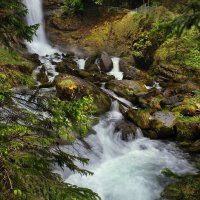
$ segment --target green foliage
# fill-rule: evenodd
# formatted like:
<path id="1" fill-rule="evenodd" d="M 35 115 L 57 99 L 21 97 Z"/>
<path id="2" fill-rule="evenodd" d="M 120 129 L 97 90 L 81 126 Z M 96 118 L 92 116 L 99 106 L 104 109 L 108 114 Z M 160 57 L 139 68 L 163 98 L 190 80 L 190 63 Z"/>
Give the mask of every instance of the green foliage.
<path id="1" fill-rule="evenodd" d="M 12 50 L 3 48 L 0 48 L 0 65 L 17 65 L 26 66 L 31 68 L 32 67 L 32 63 L 24 58 L 23 56 L 16 52 Z"/>
<path id="2" fill-rule="evenodd" d="M 181 37 L 177 38 L 176 36 L 170 37 L 160 46 L 156 53 L 155 58 L 156 61 L 160 60 L 161 61 L 166 63 L 170 63 L 175 65 L 179 65 L 183 67 L 194 69 L 200 67 L 200 48 L 199 44 L 196 40 L 197 31 L 193 30 L 186 31 Z"/>
<path id="3" fill-rule="evenodd" d="M 95 112 L 95 108 L 93 103 L 93 99 L 90 95 L 89 97 L 83 97 L 83 99 L 80 99 L 69 102 L 65 101 L 61 101 L 58 99 L 54 99 L 51 103 L 51 105 L 53 113 L 53 117 L 52 121 L 55 126 L 57 127 L 59 134 L 63 136 L 68 139 L 72 139 L 70 133 L 70 132 L 74 130 L 78 132 L 83 136 L 86 134 L 91 127 L 91 114 Z"/>
<path id="4" fill-rule="evenodd" d="M 65 166 L 75 172 L 85 175 L 91 175 L 92 173 L 86 170 L 80 168 L 73 163 L 77 161 L 87 165 L 88 159 L 78 157 L 62 151 L 57 144 L 58 139 L 63 136 L 59 131 L 59 126 L 66 127 L 69 131 L 72 127 L 70 125 L 75 125 L 77 119 L 81 124 L 81 120 L 87 122 L 86 116 L 90 116 L 92 109 L 91 105 L 92 101 L 92 97 L 84 98 L 81 100 L 70 102 L 64 102 L 57 100 L 52 101 L 45 109 L 53 115 L 53 120 L 48 119 L 44 120 L 38 116 L 27 111 L 19 108 L 14 105 L 8 105 L 11 109 L 17 113 L 18 117 L 11 120 L 6 119 L 10 122 L 8 123 L 0 122 L 0 199 L 3 200 L 10 199 L 31 200 L 46 199 L 71 200 L 75 199 L 80 200 L 94 200 L 99 199 L 98 195 L 90 190 L 85 188 L 81 188 L 67 183 L 63 183 L 59 175 L 53 173 L 53 167 L 55 164 L 62 168 Z M 58 105 L 58 108 L 53 107 Z M 70 108 L 70 111 L 65 110 Z M 85 117 L 83 112 L 86 112 Z"/>
<path id="5" fill-rule="evenodd" d="M 134 57 L 143 58 L 147 55 L 144 54 L 146 53 L 146 49 L 152 45 L 151 41 L 150 40 L 150 36 L 149 32 L 145 32 L 141 34 L 140 33 L 140 37 L 139 35 L 138 41 L 133 44 L 133 55 Z"/>
<path id="6" fill-rule="evenodd" d="M 64 3 L 63 10 L 64 10 L 63 14 L 65 15 L 72 14 L 77 14 L 83 12 L 84 8 L 84 6 L 82 2 L 82 0 L 65 0 Z"/>
<path id="7" fill-rule="evenodd" d="M 20 0 L 11 0 L 7 1 L 3 0 L 0 0 L 0 44 L 2 44 L 8 46 L 12 46 L 13 41 L 14 43 L 16 42 L 16 38 L 19 39 L 24 39 L 31 42 L 33 34 L 35 34 L 36 31 L 38 27 L 38 25 L 27 26 L 22 18 L 25 17 L 27 13 L 27 11 L 26 7 L 22 4 Z"/>
<path id="8" fill-rule="evenodd" d="M 83 0 L 64 0 L 64 6 L 62 7 L 63 11 L 63 15 L 79 14 L 83 13 L 84 9 L 85 9 L 85 5 Z M 93 0 L 94 3 L 98 5 L 101 5 L 102 4 L 102 0 Z"/>
<path id="9" fill-rule="evenodd" d="M 169 33 L 173 32 L 179 37 L 181 36 L 185 29 L 186 30 L 193 28 L 191 27 L 196 27 L 199 32 L 200 30 L 200 1 L 198 0 L 190 0 L 183 14 L 177 17 L 170 22 L 166 24 L 163 26 L 166 30 L 168 34 Z"/>

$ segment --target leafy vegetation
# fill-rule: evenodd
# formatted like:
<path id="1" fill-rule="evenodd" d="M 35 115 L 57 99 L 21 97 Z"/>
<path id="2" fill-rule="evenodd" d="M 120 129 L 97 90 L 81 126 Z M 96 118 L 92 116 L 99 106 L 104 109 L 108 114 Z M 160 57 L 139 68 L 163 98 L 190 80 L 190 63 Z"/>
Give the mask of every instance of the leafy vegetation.
<path id="1" fill-rule="evenodd" d="M 59 176 L 53 172 L 53 166 L 56 164 L 62 168 L 66 166 L 73 171 L 85 175 L 91 175 L 92 173 L 86 170 L 83 170 L 74 164 L 74 161 L 78 161 L 85 164 L 89 161 L 87 159 L 78 157 L 64 152 L 58 147 L 58 140 L 64 139 L 70 142 L 74 141 L 69 137 L 72 128 L 73 129 L 77 124 L 77 130 L 83 130 L 83 134 L 86 127 L 88 128 L 89 117 L 92 111 L 92 101 L 91 97 L 87 98 L 85 97 L 84 99 L 72 102 L 63 102 L 57 99 L 51 101 L 44 110 L 47 109 L 53 116 L 52 120 L 48 119 L 43 120 L 38 116 L 27 111 L 19 108 L 12 104 L 2 107 L 2 114 L 6 112 L 8 106 L 12 109 L 7 115 L 5 119 L 3 114 L 1 118 L 0 131 L 0 140 L 1 144 L 0 151 L 0 199 L 30 199 L 34 200 L 43 199 L 57 199 L 61 200 L 76 199 L 90 200 L 99 199 L 98 195 L 94 193 L 89 189 L 81 188 L 63 182 Z M 82 123 L 78 126 L 78 122 Z"/>
<path id="2" fill-rule="evenodd" d="M 166 28 L 168 33 L 170 33 L 172 31 L 178 35 L 176 36 L 181 36 L 184 30 L 187 30 L 193 28 L 191 27 L 196 27 L 199 32 L 200 30 L 200 2 L 197 0 L 190 0 L 183 14 L 179 16 L 174 19 L 169 23 L 167 23 L 165 28 Z"/>
<path id="3" fill-rule="evenodd" d="M 33 34 L 34 34 L 38 27 L 38 25 L 27 26 L 23 19 L 26 15 L 28 11 L 27 10 L 23 3 L 22 4 L 20 0 L 11 0 L 7 1 L 3 0 L 0 0 L 0 44 L 2 44 L 7 46 L 11 46 L 14 44 L 12 43 L 17 43 L 19 39 L 24 39 L 31 42 L 32 38 Z"/>
<path id="4" fill-rule="evenodd" d="M 85 8 L 84 1 L 82 0 L 64 0 L 63 13 L 65 15 L 77 14 L 81 14 L 84 10 Z M 102 2 L 102 0 L 93 0 L 95 4 L 96 4 L 100 5 Z"/>

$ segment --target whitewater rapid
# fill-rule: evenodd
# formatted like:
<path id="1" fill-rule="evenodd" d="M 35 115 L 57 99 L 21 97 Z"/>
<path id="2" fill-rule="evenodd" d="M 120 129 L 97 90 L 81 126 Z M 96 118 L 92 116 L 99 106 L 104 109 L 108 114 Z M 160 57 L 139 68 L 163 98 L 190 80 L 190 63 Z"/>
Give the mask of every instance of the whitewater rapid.
<path id="1" fill-rule="evenodd" d="M 89 136 L 86 141 L 91 148 L 90 149 L 86 148 L 79 142 L 73 147 L 73 152 L 80 156 L 86 157 L 90 159 L 89 165 L 83 167 L 93 172 L 94 176 L 82 176 L 78 174 L 72 174 L 66 178 L 66 182 L 74 184 L 82 187 L 86 187 L 91 189 L 98 193 L 103 200 L 155 200 L 160 198 L 160 194 L 166 184 L 171 180 L 160 173 L 164 168 L 168 168 L 177 173 L 181 174 L 189 172 L 195 172 L 194 168 L 190 165 L 186 159 L 187 158 L 187 154 L 182 153 L 180 149 L 172 142 L 165 142 L 153 140 L 143 137 L 141 130 L 138 128 L 137 133 L 134 139 L 128 142 L 122 141 L 120 136 L 121 132 L 115 132 L 116 123 L 123 119 L 123 117 L 119 110 L 119 106 L 117 102 L 113 102 L 111 111 L 105 114 L 97 125 L 93 127 L 95 134 Z M 68 172 L 64 172 L 65 176 Z M 68 152 L 70 150 L 66 147 Z"/>

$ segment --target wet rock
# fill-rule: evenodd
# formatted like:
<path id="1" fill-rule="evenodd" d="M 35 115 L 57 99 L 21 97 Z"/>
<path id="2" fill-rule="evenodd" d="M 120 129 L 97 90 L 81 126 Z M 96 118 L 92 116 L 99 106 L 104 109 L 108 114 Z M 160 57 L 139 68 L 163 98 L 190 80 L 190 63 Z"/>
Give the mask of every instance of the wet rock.
<path id="1" fill-rule="evenodd" d="M 138 109 L 140 110 L 134 109 L 129 109 L 126 114 L 128 118 L 132 120 L 137 126 L 143 129 L 147 129 L 150 128 L 150 122 L 151 116 L 150 111 L 146 110 L 144 110 Z"/>
<path id="2" fill-rule="evenodd" d="M 43 65 L 42 67 L 37 75 L 37 81 L 38 81 L 43 84 L 47 83 L 48 81 L 48 77 L 46 73 L 45 67 Z"/>
<path id="3" fill-rule="evenodd" d="M 61 73 L 68 73 L 73 75 L 77 75 L 77 73 L 78 75 L 77 70 L 79 70 L 77 63 L 70 57 L 69 57 L 67 58 L 66 58 L 61 62 L 56 65 L 56 70 Z"/>
<path id="4" fill-rule="evenodd" d="M 55 81 L 56 85 L 57 93 L 60 98 L 69 100 L 77 98 L 82 98 L 82 97 L 91 95 L 92 96 L 94 100 L 94 104 L 96 105 L 98 114 L 99 113 L 102 113 L 107 111 L 110 109 L 111 101 L 109 97 L 98 88 L 98 87 L 91 83 L 87 81 L 71 75 L 61 75 L 57 77 L 56 77 Z"/>
<path id="5" fill-rule="evenodd" d="M 156 111 L 161 109 L 160 103 L 162 96 L 160 94 L 160 90 L 156 89 L 157 88 L 153 88 L 147 91 L 148 92 L 139 93 L 136 95 L 137 97 L 135 101 L 135 102 L 139 107 L 144 108 L 151 108 L 155 110 Z"/>
<path id="6" fill-rule="evenodd" d="M 113 63 L 111 57 L 105 52 L 104 51 L 101 55 L 100 59 L 99 60 L 99 64 L 101 71 L 106 72 L 107 72 L 111 71 L 113 67 Z"/>
<path id="7" fill-rule="evenodd" d="M 176 116 L 171 112 L 158 111 L 154 113 L 151 120 L 151 129 L 155 130 L 158 135 L 159 138 L 164 138 L 175 137 L 175 133 L 174 126 L 176 123 Z"/>
<path id="8" fill-rule="evenodd" d="M 167 97 L 163 99 L 162 99 L 160 103 L 162 107 L 166 105 L 176 105 L 180 104 L 180 101 L 181 103 L 184 99 L 184 96 L 180 95 L 176 95 L 168 97 Z"/>
<path id="9" fill-rule="evenodd" d="M 39 65 L 41 65 L 41 63 L 39 59 L 39 55 L 34 53 L 35 54 L 31 54 L 27 56 L 29 60 L 30 60 L 36 64 Z"/>
<path id="10" fill-rule="evenodd" d="M 103 81 L 104 83 L 115 79 L 115 77 L 111 75 L 108 75 L 105 73 L 89 72 L 91 73 L 87 72 L 87 76 L 86 73 L 84 72 L 82 71 L 84 70 L 80 71 L 79 72 L 79 76 L 81 77 L 85 77 L 83 78 L 95 84 L 100 86 L 102 83 Z M 84 76 L 85 74 L 86 76 Z"/>
<path id="11" fill-rule="evenodd" d="M 134 102 L 139 94 L 142 93 L 149 91 L 145 88 L 145 87 L 142 81 L 124 80 L 114 80 L 107 83 L 106 83 L 105 87 L 111 90 L 117 94 L 118 95 L 125 98 L 130 101 Z"/>
<path id="12" fill-rule="evenodd" d="M 159 138 L 156 132 L 152 130 L 143 130 L 143 132 L 144 136 L 149 138 L 152 139 L 159 139 Z"/>
<path id="13" fill-rule="evenodd" d="M 96 63 L 95 65 L 96 60 L 99 56 L 100 55 L 96 54 L 94 55 L 93 55 L 88 58 L 87 59 L 85 63 L 85 70 L 91 70 L 92 67 L 94 70 L 94 66 L 96 69 Z"/>
<path id="14" fill-rule="evenodd" d="M 136 126 L 132 123 L 126 120 L 121 120 L 123 121 L 118 122 L 115 129 L 115 132 L 119 132 L 120 130 L 121 134 L 121 136 L 120 134 L 122 140 L 127 141 L 133 140 L 135 136 L 137 130 L 137 126 Z"/>

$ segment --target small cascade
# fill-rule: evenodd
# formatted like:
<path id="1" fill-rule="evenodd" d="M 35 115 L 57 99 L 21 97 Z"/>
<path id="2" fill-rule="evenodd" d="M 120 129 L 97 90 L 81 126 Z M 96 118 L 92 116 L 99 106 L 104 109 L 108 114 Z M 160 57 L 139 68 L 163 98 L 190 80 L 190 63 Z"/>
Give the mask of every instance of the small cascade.
<path id="1" fill-rule="evenodd" d="M 123 79 L 123 72 L 120 71 L 119 62 L 120 62 L 120 58 L 117 57 L 113 57 L 112 59 L 113 65 L 113 69 L 107 74 L 115 76 L 116 79 L 121 80 Z"/>
<path id="2" fill-rule="evenodd" d="M 80 58 L 79 60 L 78 58 L 74 60 L 77 62 L 79 69 L 84 70 L 85 69 L 85 65 L 86 59 Z"/>
<path id="3" fill-rule="evenodd" d="M 119 134 L 115 132 L 116 123 L 123 119 L 123 117 L 119 110 L 119 105 L 116 101 L 112 103 L 111 111 L 105 114 L 97 125 L 92 128 L 97 133 L 91 135 L 85 139 L 86 142 L 90 148 L 89 149 L 78 143 L 73 146 L 73 152 L 80 156 L 87 157 L 91 160 L 88 166 L 81 166 L 95 173 L 94 175 L 85 177 L 78 174 L 69 174 L 64 172 L 66 178 L 66 182 L 78 185 L 78 186 L 90 188 L 99 194 L 103 200 L 152 200 L 160 198 L 160 193 L 165 186 L 170 182 L 170 179 L 162 175 L 161 171 L 166 167 L 179 174 L 194 171 L 194 170 L 185 158 L 186 155 L 181 152 L 173 142 L 167 142 L 156 141 L 143 137 L 142 131 L 138 128 L 134 140 L 130 140 L 129 142 L 125 142 L 120 139 Z M 69 148 L 67 150 L 69 153 Z"/>

